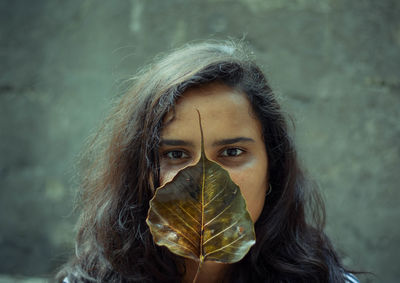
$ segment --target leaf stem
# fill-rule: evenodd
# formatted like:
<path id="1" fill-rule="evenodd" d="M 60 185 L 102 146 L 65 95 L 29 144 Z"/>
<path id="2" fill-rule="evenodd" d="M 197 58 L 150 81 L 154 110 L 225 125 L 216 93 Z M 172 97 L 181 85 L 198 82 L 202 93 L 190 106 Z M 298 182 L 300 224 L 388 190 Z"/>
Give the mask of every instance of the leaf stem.
<path id="1" fill-rule="evenodd" d="M 201 136 L 201 151 L 202 173 L 202 181 L 201 212 L 201 223 L 200 244 L 200 252 L 199 257 L 200 261 L 199 262 L 197 271 L 192 283 L 196 283 L 197 280 L 200 273 L 201 268 L 204 261 L 204 252 L 203 248 L 204 238 L 203 239 L 204 233 L 204 206 L 205 200 L 204 196 L 205 190 L 205 155 L 204 142 L 203 131 L 201 121 L 201 117 L 200 113 L 198 109 L 195 110 L 197 111 L 199 118 L 199 124 Z"/>
<path id="2" fill-rule="evenodd" d="M 197 271 L 194 278 L 192 283 L 196 283 L 197 280 L 200 273 L 200 270 L 203 262 L 204 261 L 200 260 L 198 266 Z"/>

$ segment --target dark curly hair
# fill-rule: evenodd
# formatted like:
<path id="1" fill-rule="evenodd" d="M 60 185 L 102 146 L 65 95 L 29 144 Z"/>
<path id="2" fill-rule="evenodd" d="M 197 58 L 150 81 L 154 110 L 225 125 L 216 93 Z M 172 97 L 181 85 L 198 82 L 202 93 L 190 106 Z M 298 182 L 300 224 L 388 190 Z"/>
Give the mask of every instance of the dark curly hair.
<path id="1" fill-rule="evenodd" d="M 78 225 L 75 256 L 58 274 L 58 281 L 67 276 L 70 282 L 180 282 L 185 272 L 184 260 L 169 252 L 166 248 L 155 245 L 145 222 L 150 200 L 159 184 L 159 147 L 163 118 L 174 106 L 178 98 L 188 89 L 217 81 L 239 90 L 246 94 L 263 128 L 263 135 L 269 162 L 268 175 L 273 191 L 266 199 L 261 215 L 255 224 L 257 242 L 241 262 L 235 263 L 229 275 L 229 282 L 345 282 L 344 276 L 345 270 L 323 230 L 325 215 L 323 203 L 311 182 L 307 181 L 297 159 L 295 147 L 288 133 L 287 121 L 263 73 L 253 60 L 250 52 L 239 42 L 214 42 L 187 45 L 168 54 L 142 71 L 134 78 L 131 88 L 120 98 L 113 111 L 87 150 L 84 161 L 80 207 L 82 211 Z"/>

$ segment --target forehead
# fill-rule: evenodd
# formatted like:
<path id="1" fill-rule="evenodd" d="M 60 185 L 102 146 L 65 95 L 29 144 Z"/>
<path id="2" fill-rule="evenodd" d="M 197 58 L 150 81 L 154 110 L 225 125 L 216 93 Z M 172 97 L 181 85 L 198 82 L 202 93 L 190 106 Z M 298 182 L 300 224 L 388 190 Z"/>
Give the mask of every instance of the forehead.
<path id="1" fill-rule="evenodd" d="M 242 134 L 253 135 L 261 135 L 261 126 L 253 111 L 246 94 L 240 91 L 220 83 L 214 83 L 187 90 L 183 94 L 178 100 L 173 111 L 170 112 L 166 115 L 164 128 L 162 132 L 162 136 L 176 135 L 183 136 L 197 136 L 196 132 L 199 132 L 199 118 L 196 110 L 200 112 L 205 138 L 207 138 L 207 133 L 213 137 Z"/>
<path id="2" fill-rule="evenodd" d="M 246 95 L 242 92 L 226 85 L 221 83 L 212 83 L 207 85 L 199 87 L 189 89 L 183 93 L 182 97 L 179 98 L 176 104 L 176 111 L 183 111 L 188 110 L 191 108 L 195 109 L 202 108 L 207 108 L 207 110 L 220 109 L 228 108 L 233 111 L 236 110 L 242 111 L 243 110 L 247 111 L 251 111 L 251 107 Z M 229 106 L 224 108 L 224 105 Z"/>

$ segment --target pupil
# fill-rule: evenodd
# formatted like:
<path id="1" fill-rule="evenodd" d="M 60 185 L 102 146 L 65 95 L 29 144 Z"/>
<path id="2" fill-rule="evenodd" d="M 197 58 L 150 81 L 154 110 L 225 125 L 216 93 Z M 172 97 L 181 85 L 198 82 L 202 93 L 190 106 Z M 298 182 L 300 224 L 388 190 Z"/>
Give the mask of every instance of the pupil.
<path id="1" fill-rule="evenodd" d="M 227 149 L 227 155 L 230 156 L 236 156 L 237 150 L 233 148 L 229 149 Z"/>
<path id="2" fill-rule="evenodd" d="M 178 151 L 173 151 L 172 153 L 172 157 L 175 158 L 181 158 L 182 156 L 182 152 Z"/>

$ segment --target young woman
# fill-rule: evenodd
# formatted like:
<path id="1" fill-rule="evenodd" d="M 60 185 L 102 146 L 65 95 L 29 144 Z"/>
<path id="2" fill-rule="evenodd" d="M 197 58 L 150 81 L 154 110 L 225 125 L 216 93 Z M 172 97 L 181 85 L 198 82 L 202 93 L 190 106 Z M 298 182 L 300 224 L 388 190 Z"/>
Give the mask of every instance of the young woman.
<path id="1" fill-rule="evenodd" d="M 121 98 L 114 111 L 88 151 L 90 158 L 85 160 L 86 168 L 84 172 L 81 201 L 82 211 L 76 243 L 76 255 L 58 275 L 59 281 L 71 282 L 192 282 L 197 270 L 197 262 L 174 255 L 167 249 L 155 244 L 146 224 L 149 202 L 157 188 L 169 181 L 182 169 L 197 162 L 200 155 L 199 111 L 204 133 L 204 147 L 207 157 L 222 166 L 240 188 L 255 226 L 256 242 L 243 259 L 233 265 L 206 261 L 200 270 L 195 282 L 359 282 L 342 265 L 332 245 L 322 230 L 324 221 L 324 207 L 318 195 L 304 176 L 297 160 L 295 147 L 289 135 L 285 118 L 261 70 L 249 57 L 245 49 L 236 43 L 224 42 L 189 45 L 166 56 L 140 73 L 130 90 Z"/>

